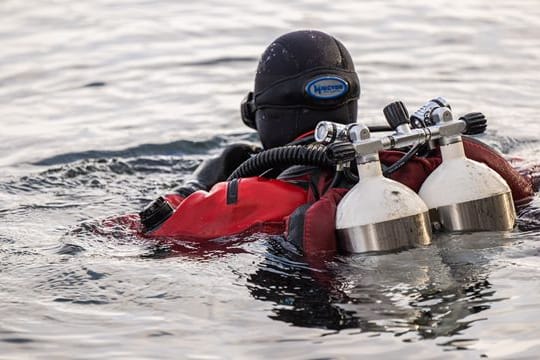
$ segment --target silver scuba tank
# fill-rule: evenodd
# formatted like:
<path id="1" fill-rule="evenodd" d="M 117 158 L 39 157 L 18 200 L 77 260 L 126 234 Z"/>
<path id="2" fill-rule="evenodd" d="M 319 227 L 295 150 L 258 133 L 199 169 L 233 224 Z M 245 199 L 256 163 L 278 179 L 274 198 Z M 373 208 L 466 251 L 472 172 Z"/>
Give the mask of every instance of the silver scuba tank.
<path id="1" fill-rule="evenodd" d="M 431 241 L 431 223 L 437 228 L 452 231 L 491 231 L 510 230 L 515 226 L 516 216 L 510 188 L 502 177 L 486 165 L 466 158 L 460 133 L 476 134 L 483 132 L 486 126 L 485 117 L 478 112 L 453 120 L 449 105 L 443 97 L 431 101 L 413 114 L 415 128 L 411 129 L 406 108 L 401 102 L 392 103 L 385 108 L 384 113 L 394 133 L 377 139 L 371 138 L 368 127 L 360 124 L 343 125 L 329 122 L 318 123 L 315 133 L 316 140 L 323 143 L 350 142 L 355 150 L 359 181 L 343 198 L 337 207 L 336 228 L 341 249 L 350 252 L 386 251 L 417 245 L 428 245 Z M 442 164 L 425 180 L 418 195 L 404 185 L 383 177 L 378 152 L 385 149 L 396 149 L 410 147 L 409 153 L 414 154 L 420 144 L 440 145 Z M 402 164 L 409 158 L 404 155 Z"/>
<path id="2" fill-rule="evenodd" d="M 517 220 L 510 188 L 504 179 L 497 173 L 486 165 L 466 158 L 461 137 L 458 133 L 457 135 L 441 136 L 439 142 L 442 159 L 442 163 L 425 181 L 420 189 L 419 194 L 428 206 L 430 210 L 431 219 L 434 225 L 450 231 L 500 231 L 511 230 Z M 441 125 L 452 122 L 452 114 L 448 107 L 441 107 L 431 110 L 431 115 L 434 122 Z"/>
<path id="3" fill-rule="evenodd" d="M 318 123 L 315 133 L 316 140 L 323 143 L 348 142 L 352 144 L 356 155 L 359 177 L 359 182 L 346 194 L 337 207 L 336 223 L 339 245 L 342 250 L 355 253 L 374 251 L 387 251 L 417 245 L 428 245 L 431 241 L 431 222 L 438 229 L 453 231 L 492 231 L 509 230 L 514 227 L 516 216 L 510 189 L 505 180 L 488 166 L 466 158 L 460 133 L 476 134 L 483 132 L 486 126 L 485 117 L 479 113 L 472 113 L 454 121 L 448 102 L 442 97 L 431 101 L 412 115 L 415 128 L 411 129 L 406 108 L 401 102 L 392 103 L 385 108 L 384 113 L 394 133 L 380 138 L 371 138 L 368 127 L 360 124 L 343 125 L 330 122 Z M 440 145 L 443 163 L 426 179 L 418 195 L 404 185 L 383 176 L 378 152 L 385 149 L 396 149 L 410 147 L 411 155 L 421 144 Z"/>
<path id="4" fill-rule="evenodd" d="M 431 226 L 428 213 L 428 207 L 417 194 L 406 186 L 393 180 L 383 177 L 378 155 L 357 157 L 359 181 L 344 197 L 338 205 L 336 216 L 336 227 L 338 234 L 340 249 L 355 253 L 374 251 L 386 251 L 418 245 L 427 245 L 431 243 Z"/>
<path id="5" fill-rule="evenodd" d="M 406 186 L 398 182 L 384 177 L 379 159 L 378 152 L 383 149 L 383 144 L 380 139 L 371 139 L 368 128 L 362 125 L 353 127 L 349 126 L 340 131 L 336 128 L 336 124 L 326 122 L 318 124 L 315 134 L 317 140 L 323 142 L 338 138 L 343 141 L 347 136 L 354 146 L 357 154 L 356 160 L 358 169 L 359 181 L 344 197 L 338 205 L 336 216 L 336 227 L 340 249 L 347 252 L 358 253 L 376 251 L 387 251 L 410 247 L 417 245 L 427 245 L 431 243 L 431 226 L 429 218 L 428 207 L 416 193 Z M 411 133 L 403 123 L 401 127 L 403 134 Z M 407 114 L 404 121 L 408 122 Z"/>

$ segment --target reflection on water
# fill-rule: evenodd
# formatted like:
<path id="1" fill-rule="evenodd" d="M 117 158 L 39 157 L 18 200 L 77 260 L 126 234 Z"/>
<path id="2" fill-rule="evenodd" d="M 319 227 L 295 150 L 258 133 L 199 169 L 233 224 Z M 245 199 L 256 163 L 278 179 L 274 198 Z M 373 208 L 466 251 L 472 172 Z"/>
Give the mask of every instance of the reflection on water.
<path id="1" fill-rule="evenodd" d="M 471 241 L 476 242 L 473 248 L 466 244 L 464 248 L 456 248 L 455 236 L 441 236 L 435 246 L 397 253 L 378 255 L 361 255 L 341 257 L 321 268 L 315 268 L 299 262 L 303 259 L 295 258 L 292 262 L 290 253 L 268 254 L 255 273 L 249 275 L 247 285 L 253 298 L 273 303 L 270 318 L 303 327 L 313 327 L 334 330 L 357 329 L 362 332 L 393 333 L 406 342 L 422 339 L 433 339 L 461 334 L 477 320 L 466 320 L 471 315 L 489 309 L 492 303 L 505 300 L 497 296 L 489 281 L 489 252 L 499 252 L 504 243 L 497 239 L 481 237 L 476 234 L 461 244 Z M 441 343 L 462 348 L 467 346 L 461 341 L 457 344 Z"/>

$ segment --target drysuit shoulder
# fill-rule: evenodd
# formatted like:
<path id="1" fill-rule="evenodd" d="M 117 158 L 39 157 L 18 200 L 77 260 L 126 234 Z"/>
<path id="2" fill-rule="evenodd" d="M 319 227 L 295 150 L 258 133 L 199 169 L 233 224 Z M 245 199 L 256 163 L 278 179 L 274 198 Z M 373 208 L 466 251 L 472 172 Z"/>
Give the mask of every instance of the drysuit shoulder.
<path id="1" fill-rule="evenodd" d="M 284 181 L 259 177 L 250 177 L 216 184 L 209 192 L 203 191 L 196 191 L 178 204 L 173 215 L 169 218 L 157 229 L 146 235 L 154 237 L 168 237 L 205 240 L 249 232 L 254 232 L 258 231 L 277 234 L 283 232 L 284 226 L 284 218 L 291 213 L 299 206 L 307 201 L 307 193 L 303 188 Z"/>

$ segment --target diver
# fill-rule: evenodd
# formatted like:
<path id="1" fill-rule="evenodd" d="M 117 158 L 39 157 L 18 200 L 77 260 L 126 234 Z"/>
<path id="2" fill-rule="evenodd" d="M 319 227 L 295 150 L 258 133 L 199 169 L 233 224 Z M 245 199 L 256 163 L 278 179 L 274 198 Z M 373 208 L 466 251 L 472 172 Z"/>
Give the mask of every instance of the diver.
<path id="1" fill-rule="evenodd" d="M 245 235 L 257 232 L 285 235 L 287 239 L 305 254 L 334 253 L 338 251 L 335 233 L 335 215 L 337 203 L 354 183 L 341 179 L 335 182 L 335 169 L 316 166 L 292 166 L 286 162 L 258 176 L 227 180 L 239 166 L 259 151 L 266 151 L 288 145 L 296 145 L 295 153 L 306 147 L 314 147 L 313 131 L 319 122 L 328 120 L 345 125 L 356 123 L 360 84 L 350 53 L 340 41 L 325 33 L 317 31 L 294 31 L 279 37 L 268 46 L 261 56 L 255 78 L 254 91 L 247 94 L 241 105 L 242 120 L 249 127 L 256 130 L 262 143 L 262 149 L 248 144 L 234 144 L 225 149 L 220 156 L 203 162 L 195 172 L 192 179 L 152 203 L 141 212 L 142 225 L 140 231 L 146 237 L 176 238 L 201 242 L 207 240 L 236 235 Z M 466 157 L 485 163 L 500 174 L 509 183 L 516 206 L 525 203 L 535 194 L 532 180 L 523 176 L 495 151 L 477 140 L 464 138 Z M 415 156 L 390 176 L 417 192 L 425 179 L 441 162 L 440 155 Z M 403 157 L 403 151 L 380 151 L 381 164 L 388 167 Z"/>

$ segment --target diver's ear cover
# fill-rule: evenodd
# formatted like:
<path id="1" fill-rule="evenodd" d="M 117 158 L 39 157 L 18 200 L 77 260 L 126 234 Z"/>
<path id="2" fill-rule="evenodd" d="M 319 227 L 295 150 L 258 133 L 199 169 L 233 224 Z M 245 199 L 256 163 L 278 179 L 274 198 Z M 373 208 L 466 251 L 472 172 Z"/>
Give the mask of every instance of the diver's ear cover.
<path id="1" fill-rule="evenodd" d="M 254 95 L 251 90 L 243 99 L 240 106 L 240 110 L 242 119 L 245 125 L 253 129 L 257 129 L 256 128 L 255 116 L 256 108 L 254 100 Z"/>

